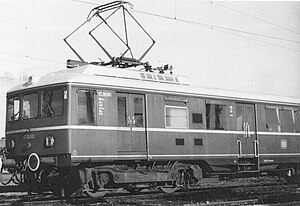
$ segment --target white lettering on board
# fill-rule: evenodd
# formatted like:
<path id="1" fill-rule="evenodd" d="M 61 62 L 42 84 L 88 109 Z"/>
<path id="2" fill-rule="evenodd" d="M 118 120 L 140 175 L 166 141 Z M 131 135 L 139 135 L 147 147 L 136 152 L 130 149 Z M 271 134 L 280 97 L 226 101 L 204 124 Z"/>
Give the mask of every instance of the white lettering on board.
<path id="1" fill-rule="evenodd" d="M 104 91 L 100 91 L 99 93 L 98 91 L 98 96 L 101 97 L 111 97 L 112 95 L 112 93 L 110 92 Z"/>

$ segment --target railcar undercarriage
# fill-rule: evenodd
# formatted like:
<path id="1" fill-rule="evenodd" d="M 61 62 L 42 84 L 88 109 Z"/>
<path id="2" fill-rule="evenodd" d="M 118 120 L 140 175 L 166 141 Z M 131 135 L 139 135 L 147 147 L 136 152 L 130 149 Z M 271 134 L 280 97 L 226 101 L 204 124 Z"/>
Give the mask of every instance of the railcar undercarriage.
<path id="1" fill-rule="evenodd" d="M 257 172 L 252 171 L 240 173 L 233 170 L 221 174 L 213 170 L 214 167 L 210 167 L 202 161 L 157 161 L 152 162 L 146 161 L 123 161 L 107 163 L 81 163 L 75 164 L 69 167 L 59 167 L 52 164 L 41 164 L 38 169 L 32 171 L 33 166 L 26 160 L 20 161 L 15 164 L 3 164 L 10 167 L 6 169 L 11 173 L 11 179 L 7 182 L 2 182 L 2 184 L 10 184 L 11 182 L 27 189 L 28 193 L 41 193 L 51 190 L 55 196 L 66 197 L 73 195 L 82 195 L 92 197 L 101 197 L 109 193 L 122 189 L 135 194 L 144 189 L 153 190 L 159 190 L 168 193 L 172 193 L 180 189 L 194 188 L 204 183 L 208 183 L 211 181 L 221 180 L 229 178 L 265 175 L 274 175 L 286 177 L 287 182 L 300 184 L 300 164 L 290 164 L 274 165 L 268 170 Z"/>

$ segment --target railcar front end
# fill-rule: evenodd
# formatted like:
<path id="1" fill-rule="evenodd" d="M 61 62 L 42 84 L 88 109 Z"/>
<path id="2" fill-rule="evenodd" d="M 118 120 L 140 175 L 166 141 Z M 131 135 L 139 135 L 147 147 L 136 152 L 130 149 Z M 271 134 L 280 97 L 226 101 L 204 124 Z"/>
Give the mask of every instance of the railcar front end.
<path id="1" fill-rule="evenodd" d="M 69 90 L 67 84 L 56 84 L 35 86 L 32 80 L 21 85 L 21 89 L 16 89 L 7 94 L 6 144 L 7 158 L 4 162 L 4 167 L 9 166 L 12 173 L 16 175 L 18 172 L 22 177 L 22 179 L 18 179 L 17 183 L 24 185 L 30 190 L 35 190 L 37 181 L 44 182 L 46 177 L 48 178 L 47 181 L 51 181 L 48 177 L 55 178 L 61 169 L 70 167 L 71 163 L 70 146 L 70 134 L 68 125 L 69 119 Z M 46 187 L 46 185 L 40 185 L 37 187 Z M 56 183 L 60 181 L 52 180 Z"/>

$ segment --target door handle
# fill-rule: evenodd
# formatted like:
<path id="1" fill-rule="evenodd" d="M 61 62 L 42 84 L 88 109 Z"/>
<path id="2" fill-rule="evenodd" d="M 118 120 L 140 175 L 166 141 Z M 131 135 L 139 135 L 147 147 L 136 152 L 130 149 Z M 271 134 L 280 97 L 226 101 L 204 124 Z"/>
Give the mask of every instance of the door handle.
<path id="1" fill-rule="evenodd" d="M 248 122 L 246 123 L 247 133 L 246 131 L 247 135 L 245 136 L 250 137 L 250 126 Z"/>
<path id="2" fill-rule="evenodd" d="M 240 140 L 237 141 L 237 142 L 239 149 L 238 157 L 242 157 L 242 145 Z"/>
<path id="3" fill-rule="evenodd" d="M 243 122 L 243 127 L 244 133 L 244 137 L 246 137 L 246 122 Z"/>
<path id="4" fill-rule="evenodd" d="M 259 143 L 256 139 L 254 142 L 254 153 L 255 157 L 258 157 L 259 155 L 259 148 L 258 150 Z"/>

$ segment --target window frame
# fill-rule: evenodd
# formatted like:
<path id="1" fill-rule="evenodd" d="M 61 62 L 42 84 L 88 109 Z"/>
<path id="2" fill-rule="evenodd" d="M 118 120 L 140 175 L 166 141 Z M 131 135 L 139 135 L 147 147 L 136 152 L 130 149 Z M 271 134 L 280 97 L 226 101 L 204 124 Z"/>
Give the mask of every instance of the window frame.
<path id="1" fill-rule="evenodd" d="M 120 127 L 128 127 L 128 97 L 124 95 L 117 95 L 116 99 L 117 101 L 117 126 Z M 125 113 L 120 113 L 121 110 L 120 109 L 119 98 L 124 104 L 125 102 L 124 107 L 125 108 L 122 108 L 124 112 Z M 123 101 L 124 100 L 126 101 Z M 121 117 L 123 118 L 120 118 Z M 123 121 L 120 121 L 121 120 Z M 121 123 L 123 124 L 120 124 Z"/>
<path id="2" fill-rule="evenodd" d="M 299 133 L 300 131 L 298 132 L 297 132 L 296 123 L 296 115 L 295 113 L 299 112 L 298 108 L 294 107 L 287 106 L 265 105 L 265 121 L 266 125 L 268 125 L 267 118 L 267 111 L 268 109 L 272 109 L 276 111 L 276 114 L 279 128 L 278 129 L 280 130 L 274 131 L 268 131 L 268 129 L 266 126 L 266 131 L 269 132 L 284 133 Z M 281 112 L 283 111 L 290 111 L 291 113 L 293 127 L 293 131 L 284 131 L 284 126 L 282 122 L 282 117 Z"/>
<path id="3" fill-rule="evenodd" d="M 18 111 L 16 114 L 14 109 L 13 107 L 13 115 L 11 116 L 9 116 L 9 105 L 12 105 L 8 103 L 7 104 L 6 117 L 7 122 L 13 122 L 21 120 L 22 116 L 21 118 L 22 109 L 21 111 L 22 100 L 20 95 L 13 95 L 7 98 L 7 102 L 9 102 L 12 99 L 14 102 L 17 98 L 19 100 Z M 11 118 L 16 116 L 18 116 L 18 118 L 17 119 L 13 119 Z M 13 106 L 14 107 L 14 103 Z"/>
<path id="4" fill-rule="evenodd" d="M 96 89 L 84 88 L 76 88 L 76 98 L 77 114 L 77 125 L 97 125 L 97 112 L 96 114 L 97 106 L 97 97 L 98 95 Z M 92 92 L 93 94 L 93 116 L 94 120 L 86 123 L 80 123 L 79 120 L 79 91 Z"/>
<path id="5" fill-rule="evenodd" d="M 40 99 L 41 103 L 40 108 L 40 117 L 43 118 L 52 118 L 58 116 L 62 116 L 64 113 L 65 106 L 64 101 L 65 91 L 67 91 L 63 88 L 65 87 L 56 87 L 52 88 L 46 88 L 42 90 L 41 89 L 40 95 Z M 46 116 L 43 115 L 44 111 L 43 113 L 44 93 L 46 92 L 50 92 L 50 91 L 54 92 L 55 91 L 60 91 L 62 92 L 61 107 L 61 113 L 58 114 L 54 113 L 54 115 Z"/>
<path id="6" fill-rule="evenodd" d="M 284 109 L 279 109 L 280 126 L 281 132 L 288 133 L 294 133 L 295 131 L 295 118 L 292 116 L 294 116 L 293 113 L 293 109 L 282 108 Z M 288 122 L 284 122 L 282 117 L 284 112 L 290 112 L 290 117 L 292 121 L 291 124 L 292 122 L 292 131 L 286 131 L 286 127 L 287 128 L 286 126 L 287 125 L 286 123 Z"/>
<path id="7" fill-rule="evenodd" d="M 142 96 L 132 95 L 131 99 L 132 103 L 132 114 L 135 119 L 135 122 L 134 127 L 137 127 L 141 128 L 145 127 L 145 100 L 144 96 Z M 139 105 L 137 103 L 136 105 L 135 99 L 141 99 L 141 105 L 139 106 L 141 106 L 140 110 L 141 108 L 141 113 L 137 113 L 138 109 L 138 107 L 135 107 Z M 136 120 L 138 120 L 137 117 L 142 117 L 142 119 L 141 124 L 137 124 L 137 122 L 141 122 Z"/>
<path id="8" fill-rule="evenodd" d="M 205 116 L 206 122 L 205 129 L 208 130 L 209 130 L 226 131 L 228 127 L 227 124 L 228 124 L 227 121 L 226 110 L 227 106 L 224 102 L 216 101 L 212 100 L 212 101 L 207 100 L 205 103 Z M 215 127 L 213 128 L 208 128 L 208 126 L 210 122 L 207 117 L 208 115 L 207 110 L 207 106 L 210 105 L 214 105 L 214 109 L 216 105 L 220 106 L 224 108 L 223 115 L 224 113 L 224 122 L 222 122 L 222 116 L 220 114 L 219 116 L 220 126 L 223 126 L 223 128 L 216 128 L 216 125 L 214 124 Z M 215 115 L 214 120 L 216 117 Z M 216 114 L 215 111 L 214 114 Z M 221 121 L 222 123 L 221 125 Z"/>
<path id="9" fill-rule="evenodd" d="M 20 109 L 21 113 L 20 115 L 21 119 L 27 121 L 25 120 L 35 119 L 39 118 L 40 114 L 40 91 L 33 91 L 33 92 L 22 94 L 20 100 L 21 98 L 21 104 Z M 24 112 L 24 97 L 30 95 L 32 95 L 35 94 L 37 95 L 37 112 L 35 117 L 25 118 L 24 115 L 25 117 L 23 110 Z"/>
<path id="10" fill-rule="evenodd" d="M 189 129 L 189 114 L 188 107 L 181 106 L 177 106 L 165 105 L 164 110 L 165 127 L 165 128 L 172 129 Z M 186 113 L 186 124 L 188 124 L 184 127 L 181 127 L 167 126 L 167 108 L 183 109 L 185 109 Z"/>

